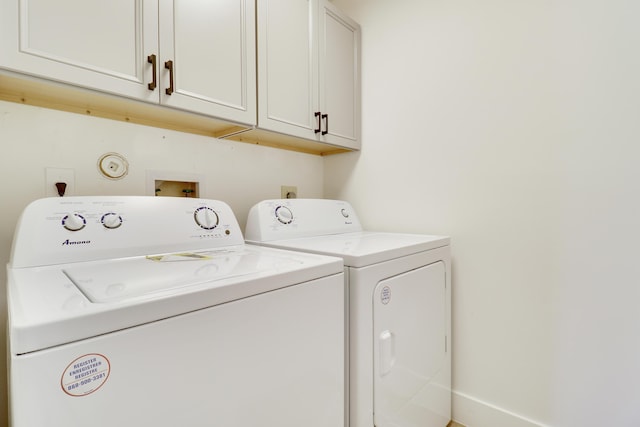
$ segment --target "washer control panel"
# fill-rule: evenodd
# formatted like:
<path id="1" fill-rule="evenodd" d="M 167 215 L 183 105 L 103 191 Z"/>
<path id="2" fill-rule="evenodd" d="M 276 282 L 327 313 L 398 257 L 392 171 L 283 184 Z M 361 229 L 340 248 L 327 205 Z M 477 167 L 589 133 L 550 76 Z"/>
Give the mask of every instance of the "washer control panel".
<path id="1" fill-rule="evenodd" d="M 244 244 L 243 236 L 234 214 L 227 204 L 218 200 L 186 198 L 131 196 L 102 196 L 98 197 L 72 197 L 39 199 L 26 207 L 19 221 L 16 232 L 21 238 L 14 243 L 10 262 L 14 268 L 136 256 L 211 249 Z"/>

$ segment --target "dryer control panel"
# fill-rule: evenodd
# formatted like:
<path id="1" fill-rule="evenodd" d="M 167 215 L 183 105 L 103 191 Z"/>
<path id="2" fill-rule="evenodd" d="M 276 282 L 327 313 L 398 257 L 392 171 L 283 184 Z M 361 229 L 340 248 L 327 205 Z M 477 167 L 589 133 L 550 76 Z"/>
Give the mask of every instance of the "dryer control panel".
<path id="1" fill-rule="evenodd" d="M 362 231 L 362 227 L 352 206 L 346 201 L 322 199 L 276 199 L 263 201 L 253 206 L 249 213 L 245 235 L 247 241 L 256 242 L 263 242 L 286 239 L 327 235 Z"/>
<path id="2" fill-rule="evenodd" d="M 26 207 L 18 223 L 15 235 L 21 237 L 14 242 L 10 263 L 13 268 L 18 268 L 166 253 L 205 250 L 239 245 L 243 245 L 243 236 L 237 220 L 230 207 L 224 202 L 206 199 L 136 196 L 88 196 L 82 197 L 48 198 L 37 200 Z"/>

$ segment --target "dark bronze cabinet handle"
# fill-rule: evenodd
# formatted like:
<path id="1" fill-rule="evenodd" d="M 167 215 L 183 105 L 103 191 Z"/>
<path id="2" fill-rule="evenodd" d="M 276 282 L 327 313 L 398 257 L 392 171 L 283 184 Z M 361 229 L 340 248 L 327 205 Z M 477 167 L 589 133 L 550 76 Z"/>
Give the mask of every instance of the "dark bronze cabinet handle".
<path id="1" fill-rule="evenodd" d="M 328 122 L 328 114 L 322 114 L 321 118 L 325 120 L 325 130 L 321 132 L 321 135 L 325 135 L 328 134 L 329 130 L 328 132 L 329 127 Z"/>
<path id="2" fill-rule="evenodd" d="M 152 91 L 156 89 L 157 85 L 157 68 L 156 55 L 152 54 L 147 57 L 147 62 L 151 64 L 152 64 L 152 82 L 148 84 L 148 89 Z"/>
<path id="3" fill-rule="evenodd" d="M 315 112 L 313 116 L 317 118 L 317 127 L 314 131 L 315 133 L 319 133 L 321 130 L 321 113 L 319 112 Z"/>
<path id="4" fill-rule="evenodd" d="M 169 70 L 169 87 L 165 91 L 167 95 L 171 95 L 174 91 L 174 76 L 173 61 L 169 60 L 165 62 L 165 68 Z"/>

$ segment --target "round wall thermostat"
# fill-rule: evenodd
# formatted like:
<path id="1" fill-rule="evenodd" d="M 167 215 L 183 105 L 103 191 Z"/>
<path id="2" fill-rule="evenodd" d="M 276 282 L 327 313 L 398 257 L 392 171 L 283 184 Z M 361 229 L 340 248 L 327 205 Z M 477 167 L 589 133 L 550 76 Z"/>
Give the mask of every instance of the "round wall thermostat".
<path id="1" fill-rule="evenodd" d="M 107 178 L 115 180 L 120 179 L 127 175 L 129 166 L 127 160 L 121 155 L 114 152 L 103 154 L 98 161 L 98 168 L 101 174 Z"/>

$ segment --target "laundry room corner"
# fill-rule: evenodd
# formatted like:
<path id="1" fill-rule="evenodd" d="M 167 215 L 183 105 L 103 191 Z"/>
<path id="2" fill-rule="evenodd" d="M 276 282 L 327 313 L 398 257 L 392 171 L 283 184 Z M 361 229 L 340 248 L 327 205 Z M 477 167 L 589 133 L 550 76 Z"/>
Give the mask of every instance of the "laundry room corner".
<path id="1" fill-rule="evenodd" d="M 325 159 L 325 197 L 351 201 L 365 227 L 388 231 L 445 234 L 451 236 L 453 337 L 453 419 L 469 427 L 598 427 L 606 425 L 640 425 L 640 414 L 637 403 L 640 350 L 637 337 L 640 268 L 637 260 L 640 172 L 636 164 L 640 154 L 638 61 L 640 3 L 625 0 L 599 1 L 510 2 L 438 1 L 334 0 L 337 5 L 362 25 L 362 151 Z"/>
<path id="2" fill-rule="evenodd" d="M 323 197 L 323 159 L 319 156 L 190 134 L 8 102 L 0 101 L 0 138 L 3 154 L 0 158 L 0 169 L 3 183 L 0 187 L 3 223 L 0 227 L 0 262 L 4 269 L 9 259 L 14 230 L 20 214 L 27 204 L 45 196 L 45 172 L 47 168 L 69 169 L 74 171 L 74 196 L 103 195 L 149 195 L 147 185 L 148 171 L 165 171 L 178 175 L 190 174 L 203 177 L 204 191 L 200 197 L 224 200 L 230 205 L 243 228 L 249 208 L 260 200 L 280 197 L 282 185 L 295 185 L 300 195 L 306 197 Z M 6 275 L 3 271 L 0 281 L 0 363 L 3 367 L 0 371 L 0 427 L 6 427 L 7 401 L 6 348 Z M 128 174 L 120 180 L 109 179 L 100 174 L 98 161 L 105 153 L 120 154 L 129 164 Z"/>

